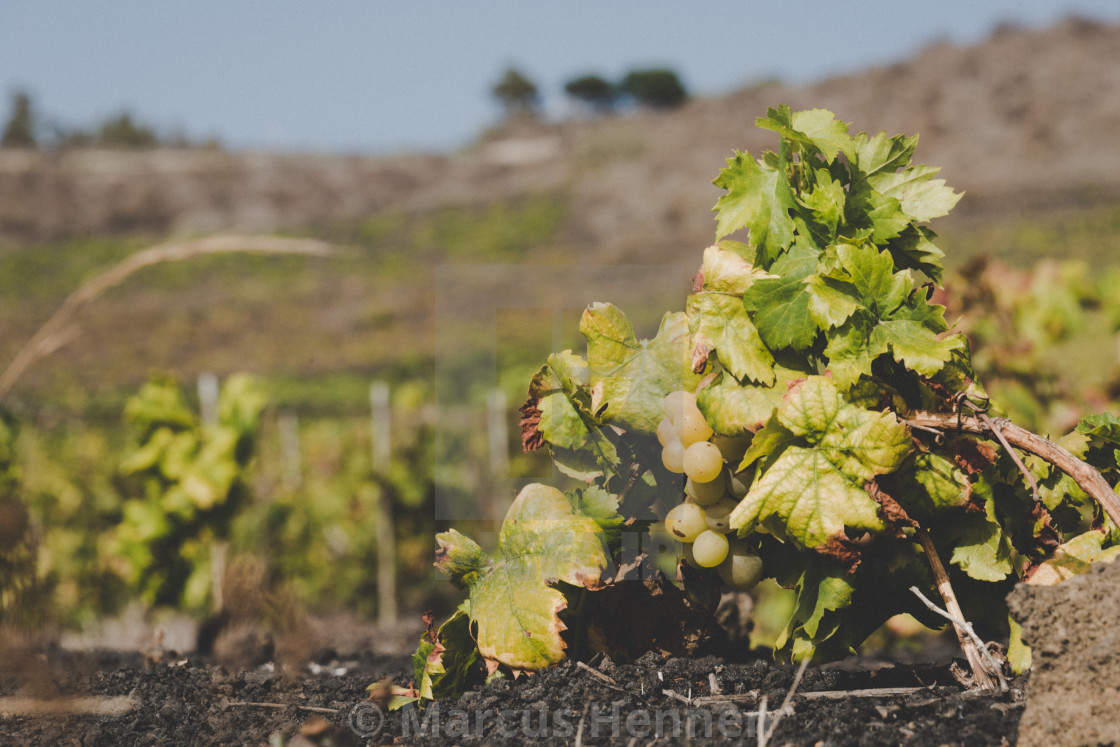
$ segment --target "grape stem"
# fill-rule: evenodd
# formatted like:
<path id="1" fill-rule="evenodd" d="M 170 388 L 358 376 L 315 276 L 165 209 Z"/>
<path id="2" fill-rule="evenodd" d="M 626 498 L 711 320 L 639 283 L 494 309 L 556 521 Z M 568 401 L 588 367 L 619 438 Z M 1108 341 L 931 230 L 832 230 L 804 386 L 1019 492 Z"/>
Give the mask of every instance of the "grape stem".
<path id="1" fill-rule="evenodd" d="M 1009 422 L 1001 422 L 997 429 L 990 418 L 950 413 L 916 411 L 901 420 L 902 424 L 923 429 L 935 429 L 942 432 L 957 430 L 987 437 L 995 437 L 1002 442 L 1006 442 L 1005 449 L 1013 446 L 1041 458 L 1065 472 L 1089 495 L 1097 501 L 1111 520 L 1120 527 L 1120 499 L 1098 470 L 1051 441 L 1026 430 Z"/>
<path id="2" fill-rule="evenodd" d="M 948 575 L 942 563 L 932 540 L 923 528 L 916 527 L 916 535 L 925 552 L 933 574 L 937 588 L 945 604 L 945 608 L 949 614 L 948 618 L 952 624 L 962 650 L 971 668 L 976 686 L 983 690 L 994 690 L 996 686 L 986 668 L 976 643 L 969 634 L 969 629 L 963 624 L 964 616 L 951 585 Z"/>

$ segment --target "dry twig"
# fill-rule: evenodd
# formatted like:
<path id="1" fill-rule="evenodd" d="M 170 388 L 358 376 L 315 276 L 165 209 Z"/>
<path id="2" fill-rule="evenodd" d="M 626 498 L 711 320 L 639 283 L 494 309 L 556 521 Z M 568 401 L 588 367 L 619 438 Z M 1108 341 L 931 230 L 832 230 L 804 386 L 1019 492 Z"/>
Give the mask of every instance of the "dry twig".
<path id="1" fill-rule="evenodd" d="M 806 656 L 802 661 L 789 690 L 764 735 L 760 733 L 759 746 L 764 747 L 772 736 L 782 716 L 791 710 L 792 700 L 808 667 L 810 659 Z M 766 702 L 764 698 L 760 708 L 760 725 L 764 718 Z"/>
<path id="2" fill-rule="evenodd" d="M 977 646 L 979 654 L 987 665 L 987 669 L 996 675 L 999 681 L 1001 692 L 1007 692 L 1009 687 L 1002 673 L 1002 668 L 991 654 L 986 645 L 975 632 L 972 626 L 968 621 L 937 606 L 931 601 L 915 586 L 911 586 L 910 591 L 916 595 L 930 610 L 946 618 L 956 626 L 963 629 Z"/>
<path id="3" fill-rule="evenodd" d="M 976 685 L 983 690 L 993 690 L 995 685 L 985 666 L 975 641 L 969 634 L 967 627 L 959 622 L 964 620 L 963 614 L 951 585 L 949 578 L 930 536 L 922 527 L 916 527 L 916 535 L 926 555 L 935 579 L 935 583 L 947 609 L 954 617 L 949 617 L 961 648 L 971 668 Z"/>
<path id="4" fill-rule="evenodd" d="M 179 243 L 158 245 L 134 254 L 85 283 L 67 297 L 63 303 L 18 352 L 0 376 L 0 401 L 4 398 L 21 375 L 36 361 L 48 355 L 72 339 L 72 334 L 66 332 L 65 326 L 80 309 L 139 270 L 160 263 L 178 261 L 204 255 L 230 252 L 327 256 L 334 251 L 329 244 L 316 240 L 294 239 L 269 236 L 247 236 L 223 235 Z"/>

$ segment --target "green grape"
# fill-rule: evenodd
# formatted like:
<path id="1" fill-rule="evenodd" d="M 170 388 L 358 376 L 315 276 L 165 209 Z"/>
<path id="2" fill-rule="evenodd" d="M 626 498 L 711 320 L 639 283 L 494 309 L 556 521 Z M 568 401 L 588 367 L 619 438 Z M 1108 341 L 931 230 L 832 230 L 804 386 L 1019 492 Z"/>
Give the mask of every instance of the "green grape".
<path id="1" fill-rule="evenodd" d="M 686 447 L 694 443 L 706 441 L 713 435 L 713 431 L 700 412 L 696 407 L 692 406 L 685 409 L 680 418 L 678 428 L 681 441 Z"/>
<path id="2" fill-rule="evenodd" d="M 734 498 L 741 500 L 747 493 L 749 489 L 749 483 L 746 472 L 732 474 L 730 480 L 730 491 Z"/>
<path id="3" fill-rule="evenodd" d="M 726 498 L 713 505 L 706 507 L 706 521 L 709 529 L 722 534 L 726 534 L 731 531 L 730 520 L 730 516 L 732 512 L 737 506 L 738 502 L 730 498 Z"/>
<path id="4" fill-rule="evenodd" d="M 691 543 L 701 533 L 707 530 L 707 526 L 704 509 L 698 505 L 687 501 L 672 508 L 666 516 L 665 523 L 667 529 L 671 535 L 681 542 Z"/>
<path id="5" fill-rule="evenodd" d="M 763 576 L 763 562 L 744 541 L 736 539 L 731 541 L 728 554 L 718 568 L 718 572 L 723 581 L 736 590 L 747 590 L 754 587 Z"/>
<path id="6" fill-rule="evenodd" d="M 724 473 L 721 471 L 720 475 L 714 480 L 709 482 L 698 482 L 691 479 L 687 480 L 685 490 L 694 502 L 702 506 L 708 506 L 716 503 L 727 494 L 727 485 Z"/>
<path id="7" fill-rule="evenodd" d="M 719 476 L 723 468 L 722 456 L 716 446 L 710 442 L 705 441 L 692 444 L 685 449 L 683 457 L 683 470 L 688 477 L 698 482 L 711 482 Z"/>
<path id="8" fill-rule="evenodd" d="M 659 442 L 662 446 L 666 446 L 672 439 L 680 440 L 680 437 L 670 418 L 665 417 L 658 424 L 656 433 Z"/>
<path id="9" fill-rule="evenodd" d="M 753 435 L 739 436 L 734 437 L 717 435 L 711 438 L 712 442 L 718 447 L 725 461 L 731 464 L 737 464 L 742 458 L 753 439 Z"/>
<path id="10" fill-rule="evenodd" d="M 679 439 L 674 438 L 667 443 L 663 448 L 662 453 L 662 460 L 664 465 L 669 471 L 680 474 L 684 472 L 684 456 L 685 450 Z"/>
<path id="11" fill-rule="evenodd" d="M 664 412 L 674 425 L 679 430 L 685 412 L 689 409 L 696 409 L 696 404 L 695 395 L 687 391 L 680 390 L 669 393 L 663 400 L 662 407 Z"/>
<path id="12" fill-rule="evenodd" d="M 700 567 L 710 568 L 721 564 L 728 555 L 729 549 L 729 542 L 726 536 L 720 533 L 709 530 L 705 530 L 696 537 L 692 546 L 693 558 Z"/>

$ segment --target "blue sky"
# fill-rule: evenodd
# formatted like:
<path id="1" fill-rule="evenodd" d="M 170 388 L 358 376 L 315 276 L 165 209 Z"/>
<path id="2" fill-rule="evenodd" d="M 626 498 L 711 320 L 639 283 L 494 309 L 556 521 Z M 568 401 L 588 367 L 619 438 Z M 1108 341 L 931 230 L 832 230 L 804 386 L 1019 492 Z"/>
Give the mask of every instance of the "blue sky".
<path id="1" fill-rule="evenodd" d="M 501 114 L 488 91 L 508 65 L 520 67 L 540 88 L 553 115 L 563 113 L 562 83 L 589 71 L 616 80 L 632 68 L 672 66 L 693 94 L 718 94 L 767 76 L 801 83 L 904 58 L 938 39 L 964 45 L 983 40 L 1000 22 L 1038 28 L 1072 13 L 1120 23 L 1116 0 L 696 0 L 567 0 L 549 3 L 526 0 L 303 0 L 193 0 L 175 3 L 145 0 L 0 0 L 0 93 L 5 118 L 13 91 L 28 90 L 43 122 L 86 128 L 125 109 L 165 133 L 175 130 L 197 139 L 216 136 L 229 148 L 386 153 L 403 149 L 444 150 L 463 145 Z"/>

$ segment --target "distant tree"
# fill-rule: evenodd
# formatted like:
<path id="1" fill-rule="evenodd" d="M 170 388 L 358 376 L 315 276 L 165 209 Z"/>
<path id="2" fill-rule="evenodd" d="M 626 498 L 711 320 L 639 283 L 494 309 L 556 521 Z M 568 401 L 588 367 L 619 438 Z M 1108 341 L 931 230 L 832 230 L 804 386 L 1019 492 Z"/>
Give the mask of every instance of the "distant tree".
<path id="1" fill-rule="evenodd" d="M 159 144 L 158 138 L 151 128 L 134 122 L 130 114 L 125 112 L 116 117 L 105 121 L 100 127 L 95 140 L 96 144 L 102 147 L 119 148 L 142 148 L 153 147 Z"/>
<path id="2" fill-rule="evenodd" d="M 30 97 L 26 92 L 20 91 L 13 96 L 12 102 L 12 112 L 0 138 L 0 147 L 19 148 L 36 148 L 36 141 L 34 131 L 34 120 Z"/>
<path id="3" fill-rule="evenodd" d="M 511 67 L 507 70 L 502 78 L 493 88 L 493 94 L 502 104 L 508 116 L 535 114 L 539 103 L 539 96 L 537 86 L 517 69 Z"/>
<path id="4" fill-rule="evenodd" d="M 619 90 L 612 84 L 597 75 L 587 75 L 570 80 L 565 86 L 565 92 L 572 98 L 585 104 L 597 112 L 604 113 L 612 110 L 620 94 Z"/>
<path id="5" fill-rule="evenodd" d="M 687 94 L 683 85 L 674 71 L 667 69 L 647 69 L 630 71 L 618 86 L 621 92 L 632 98 L 639 104 L 656 109 L 666 109 L 678 106 L 687 99 Z"/>

